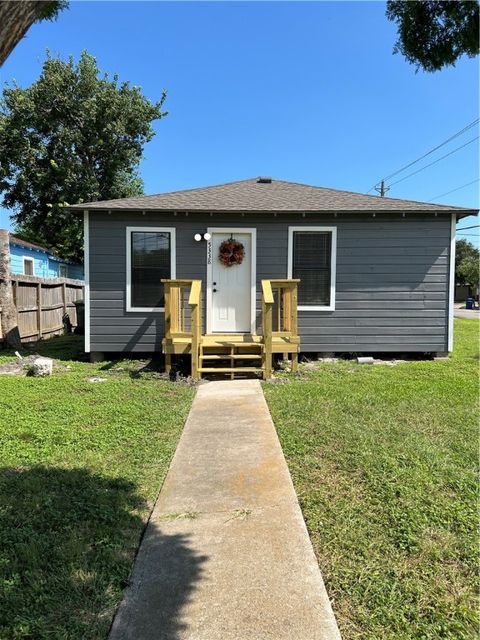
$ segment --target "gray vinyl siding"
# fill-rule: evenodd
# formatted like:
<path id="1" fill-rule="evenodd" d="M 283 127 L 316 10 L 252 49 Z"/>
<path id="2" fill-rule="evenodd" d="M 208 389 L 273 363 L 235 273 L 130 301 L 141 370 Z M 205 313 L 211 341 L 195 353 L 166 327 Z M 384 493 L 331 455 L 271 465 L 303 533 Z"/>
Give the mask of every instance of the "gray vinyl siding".
<path id="1" fill-rule="evenodd" d="M 207 227 L 254 227 L 257 231 L 257 332 L 261 332 L 260 307 L 261 279 L 287 278 L 288 226 L 337 226 L 337 242 L 336 307 L 334 311 L 299 311 L 299 329 L 303 352 L 447 352 L 448 338 L 448 289 L 450 233 L 450 214 L 408 214 L 404 217 L 399 213 L 370 215 L 362 214 L 314 215 L 274 214 L 189 214 L 126 212 L 95 212 L 89 213 L 90 294 L 91 351 L 114 352 L 145 352 L 160 351 L 164 330 L 164 313 L 126 312 L 126 226 L 176 227 L 176 278 L 197 278 L 202 280 L 204 300 L 206 283 L 206 242 L 194 242 L 194 233 L 206 231 Z"/>

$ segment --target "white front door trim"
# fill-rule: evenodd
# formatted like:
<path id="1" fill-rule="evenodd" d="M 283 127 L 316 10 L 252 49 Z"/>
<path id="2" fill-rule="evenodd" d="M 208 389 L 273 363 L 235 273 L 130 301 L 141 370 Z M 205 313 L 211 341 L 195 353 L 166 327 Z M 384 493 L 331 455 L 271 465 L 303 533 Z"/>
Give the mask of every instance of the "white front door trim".
<path id="1" fill-rule="evenodd" d="M 253 336 L 256 332 L 256 228 L 240 227 L 209 227 L 207 230 L 211 237 L 215 233 L 225 233 L 229 234 L 242 233 L 246 233 L 251 235 L 251 254 L 250 258 L 251 262 L 251 327 L 250 332 Z M 213 267 L 213 261 L 215 258 L 212 254 L 212 237 L 207 242 L 207 278 L 206 301 L 206 325 L 207 333 L 212 333 L 212 307 L 213 299 L 212 295 Z"/>

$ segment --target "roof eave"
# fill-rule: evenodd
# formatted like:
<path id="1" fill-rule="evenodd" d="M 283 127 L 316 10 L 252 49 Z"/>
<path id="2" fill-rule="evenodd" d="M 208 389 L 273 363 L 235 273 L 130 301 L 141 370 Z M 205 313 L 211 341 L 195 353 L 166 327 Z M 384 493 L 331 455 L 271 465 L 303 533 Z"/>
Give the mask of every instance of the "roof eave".
<path id="1" fill-rule="evenodd" d="M 479 209 L 469 209 L 458 207 L 448 207 L 444 205 L 437 208 L 427 209 L 420 208 L 416 209 L 403 208 L 393 209 L 336 209 L 331 207 L 327 209 L 254 209 L 221 209 L 205 208 L 199 209 L 195 208 L 181 209 L 151 207 L 101 207 L 97 206 L 91 207 L 80 207 L 77 205 L 67 208 L 74 213 L 82 214 L 86 211 L 91 212 L 124 212 L 143 211 L 151 213 L 174 213 L 239 214 L 251 215 L 260 214 L 324 214 L 339 213 L 348 214 L 364 214 L 369 215 L 373 214 L 394 213 L 412 213 L 416 214 L 423 213 L 454 213 L 461 217 L 479 214 Z"/>
<path id="2" fill-rule="evenodd" d="M 14 240 L 11 239 L 9 243 L 13 245 L 23 249 L 27 249 L 32 251 L 36 251 L 44 253 L 48 255 L 49 253 L 48 249 L 39 246 L 35 246 Z"/>

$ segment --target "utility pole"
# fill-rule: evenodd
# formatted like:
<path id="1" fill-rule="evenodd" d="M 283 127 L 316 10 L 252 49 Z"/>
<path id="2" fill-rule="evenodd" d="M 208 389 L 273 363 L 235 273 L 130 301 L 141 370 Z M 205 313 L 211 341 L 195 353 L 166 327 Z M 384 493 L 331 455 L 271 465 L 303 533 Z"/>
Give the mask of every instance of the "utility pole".
<path id="1" fill-rule="evenodd" d="M 390 188 L 385 186 L 385 183 L 383 179 L 382 179 L 379 186 L 375 186 L 375 190 L 380 194 L 380 197 L 384 197 L 386 192 L 387 192 L 391 189 Z"/>

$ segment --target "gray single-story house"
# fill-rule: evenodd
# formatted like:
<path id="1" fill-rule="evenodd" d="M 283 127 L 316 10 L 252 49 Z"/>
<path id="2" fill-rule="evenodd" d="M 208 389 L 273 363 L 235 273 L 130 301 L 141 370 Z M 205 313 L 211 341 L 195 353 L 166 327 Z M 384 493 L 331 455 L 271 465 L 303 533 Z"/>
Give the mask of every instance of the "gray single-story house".
<path id="1" fill-rule="evenodd" d="M 241 371 L 258 370 L 269 376 L 272 352 L 291 354 L 295 365 L 299 352 L 336 353 L 446 353 L 453 348 L 455 221 L 476 211 L 456 207 L 360 194 L 261 177 L 203 188 L 71 206 L 72 210 L 83 210 L 85 229 L 86 331 L 85 350 L 98 357 L 105 352 L 164 352 L 169 366 L 171 353 L 192 353 L 192 370 L 196 376 L 220 363 L 220 370 L 228 374 L 239 361 Z"/>

